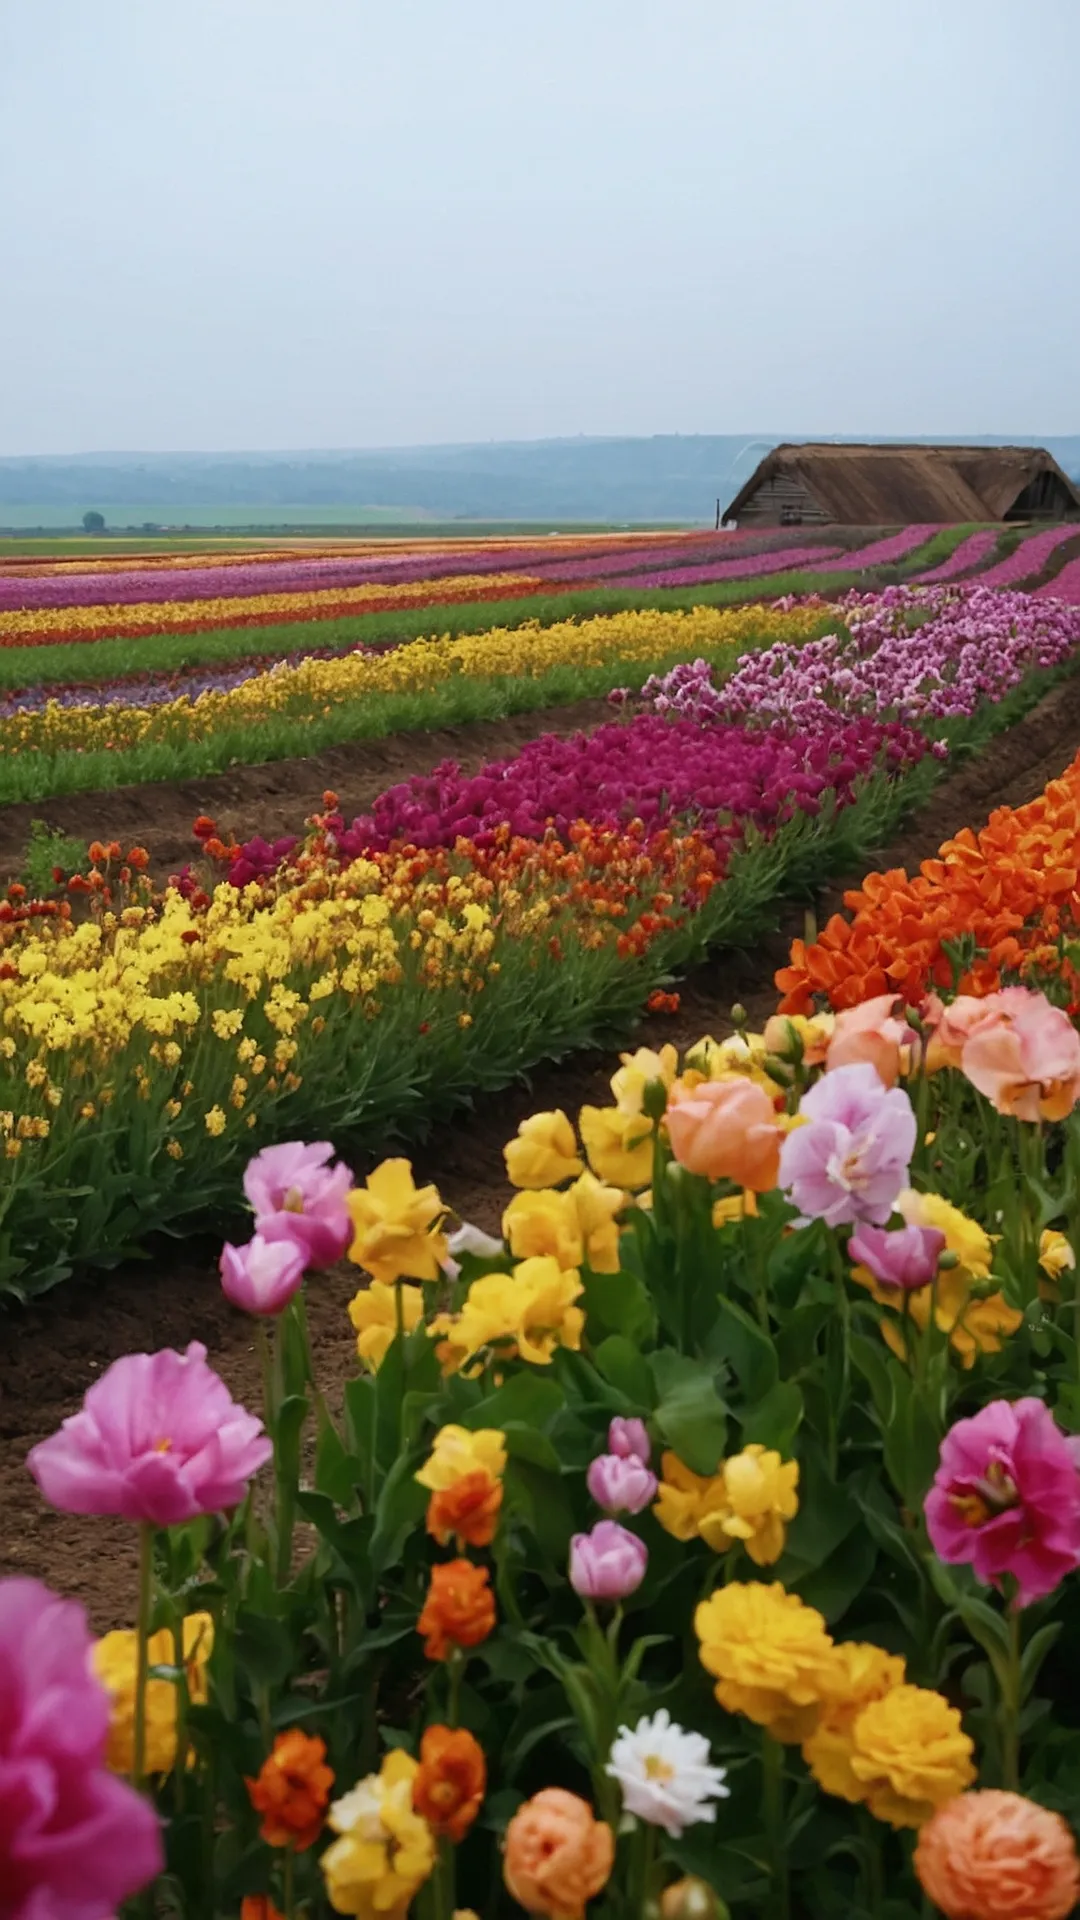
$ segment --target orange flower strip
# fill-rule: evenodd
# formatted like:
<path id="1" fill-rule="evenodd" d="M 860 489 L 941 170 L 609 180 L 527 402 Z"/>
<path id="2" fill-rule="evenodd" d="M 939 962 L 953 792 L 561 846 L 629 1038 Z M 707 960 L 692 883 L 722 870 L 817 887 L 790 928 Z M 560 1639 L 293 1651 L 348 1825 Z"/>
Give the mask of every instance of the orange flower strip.
<path id="1" fill-rule="evenodd" d="M 1064 977 L 1076 996 L 1077 980 L 1060 947 L 1080 931 L 1080 754 L 1064 774 L 1024 807 L 996 809 L 982 831 L 962 830 L 911 878 L 903 868 L 873 873 L 844 897 L 849 916 L 833 915 L 815 943 L 793 942 L 788 965 L 775 974 L 784 1014 L 809 1013 L 818 997 L 840 1010 L 890 992 L 917 1006 L 930 990 L 951 987 L 955 971 L 948 949 L 966 943 L 970 955 L 956 983 L 958 992 L 982 996 L 997 989 L 1007 977 L 1049 971 Z"/>
<path id="2" fill-rule="evenodd" d="M 510 1894 L 529 1913 L 546 1916 L 548 1920 L 582 1920 L 587 1903 L 601 1891 L 609 1879 L 614 1859 L 614 1836 L 609 1826 L 595 1819 L 591 1807 L 579 1797 L 561 1788 L 546 1788 L 524 1804 L 510 1821 L 505 1838 L 504 1878 Z"/>
<path id="3" fill-rule="evenodd" d="M 427 1728 L 421 1738 L 420 1767 L 413 1786 L 413 1810 L 426 1819 L 435 1833 L 459 1844 L 477 1817 L 486 1791 L 486 1764 L 482 1750 L 473 1735 L 466 1730 L 436 1725 Z"/>
<path id="4" fill-rule="evenodd" d="M 429 1502 L 426 1520 L 427 1529 L 440 1545 L 446 1546 L 453 1537 L 463 1546 L 484 1547 L 490 1544 L 495 1535 L 503 1498 L 502 1482 L 482 1469 L 476 1469 L 447 1488 L 433 1492 Z"/>
<path id="5" fill-rule="evenodd" d="M 271 1754 L 267 1757 L 256 1779 L 245 1780 L 253 1809 L 262 1816 L 260 1835 L 271 1847 L 291 1847 L 298 1852 L 312 1846 L 321 1833 L 335 1775 L 325 1763 L 326 1747 L 322 1739 L 308 1736 L 297 1729 L 290 1729 L 276 1736 Z"/>
<path id="6" fill-rule="evenodd" d="M 424 1654 L 431 1660 L 446 1660 L 454 1648 L 466 1649 L 479 1645 L 491 1634 L 496 1622 L 496 1610 L 488 1570 L 463 1559 L 455 1559 L 433 1567 L 427 1598 L 416 1628 L 425 1638 Z"/>

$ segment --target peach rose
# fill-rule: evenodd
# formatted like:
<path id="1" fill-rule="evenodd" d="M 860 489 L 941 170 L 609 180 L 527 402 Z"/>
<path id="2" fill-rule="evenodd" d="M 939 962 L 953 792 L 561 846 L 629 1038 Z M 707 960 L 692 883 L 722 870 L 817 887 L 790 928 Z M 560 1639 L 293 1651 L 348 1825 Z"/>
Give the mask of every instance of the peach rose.
<path id="1" fill-rule="evenodd" d="M 961 1069 L 973 1086 L 991 1100 L 998 1112 L 1029 1122 L 1064 1119 L 1080 1099 L 1080 1036 L 1065 1011 L 1052 1005 L 1043 995 L 1018 986 L 991 996 L 993 1017 L 974 1026 L 962 1047 Z"/>
<path id="2" fill-rule="evenodd" d="M 666 1123 L 674 1158 L 689 1171 L 712 1179 L 727 1177 L 738 1185 L 758 1193 L 772 1190 L 777 1183 L 782 1130 L 778 1127 L 772 1101 L 760 1086 L 742 1078 L 702 1083 L 690 1091 L 677 1082 L 670 1092 Z"/>
<path id="3" fill-rule="evenodd" d="M 998 1017 L 997 994 L 980 997 L 962 994 L 946 1005 L 935 992 L 927 996 L 922 1011 L 923 1020 L 930 1033 L 927 1052 L 926 1069 L 929 1074 L 944 1068 L 959 1068 L 964 1046 L 969 1038 L 982 1027 L 994 1025 Z"/>
<path id="4" fill-rule="evenodd" d="M 964 1793 L 943 1805 L 922 1828 L 913 1858 L 924 1894 L 951 1920 L 1066 1920 L 1080 1896 L 1080 1878 L 1075 1841 L 1063 1818 L 1015 1794 L 996 1789 Z"/>
<path id="5" fill-rule="evenodd" d="M 866 1001 L 837 1015 L 826 1053 L 826 1071 L 850 1065 L 866 1063 L 873 1065 L 884 1084 L 890 1087 L 895 1085 L 910 1053 L 914 1035 L 906 1020 L 895 1018 L 896 994 L 885 994 Z"/>
<path id="6" fill-rule="evenodd" d="M 614 1858 L 614 1836 L 609 1826 L 595 1819 L 589 1803 L 561 1788 L 547 1788 L 536 1794 L 519 1809 L 510 1822 L 505 1837 L 504 1879 L 511 1896 L 530 1913 L 546 1916 L 548 1920 L 582 1920 L 587 1902 L 602 1890 L 610 1875 Z"/>

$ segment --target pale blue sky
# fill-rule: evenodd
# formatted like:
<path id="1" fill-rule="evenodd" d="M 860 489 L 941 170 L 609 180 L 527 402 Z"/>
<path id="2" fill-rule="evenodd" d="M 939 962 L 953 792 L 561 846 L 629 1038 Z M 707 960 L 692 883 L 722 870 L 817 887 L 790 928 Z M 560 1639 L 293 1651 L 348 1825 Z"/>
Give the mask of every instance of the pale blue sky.
<path id="1" fill-rule="evenodd" d="M 563 435 L 691 432 L 1046 434 L 1080 432 L 1080 0 L 129 0 L 0 0 L 0 453 L 350 447 Z"/>

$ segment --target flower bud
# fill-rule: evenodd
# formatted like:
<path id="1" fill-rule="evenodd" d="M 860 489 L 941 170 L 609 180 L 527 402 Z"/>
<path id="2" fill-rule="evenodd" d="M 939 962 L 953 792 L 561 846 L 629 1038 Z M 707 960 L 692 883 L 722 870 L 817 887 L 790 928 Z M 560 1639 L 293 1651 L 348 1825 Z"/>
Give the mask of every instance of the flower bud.
<path id="1" fill-rule="evenodd" d="M 668 1100 L 668 1090 L 662 1079 L 651 1079 L 645 1085 L 642 1096 L 642 1108 L 646 1116 L 654 1121 L 660 1119 L 666 1111 Z"/>
<path id="2" fill-rule="evenodd" d="M 740 1032 L 746 1027 L 748 1020 L 747 1009 L 740 1003 L 735 1003 L 730 1010 L 730 1017 L 732 1025 L 736 1032 Z"/>
<path id="3" fill-rule="evenodd" d="M 569 1574 L 571 1585 L 582 1598 L 604 1601 L 621 1601 L 637 1590 L 644 1578 L 648 1561 L 648 1550 L 639 1538 L 612 1520 L 604 1520 L 596 1524 L 589 1534 L 577 1534 L 572 1537 Z"/>
<path id="4" fill-rule="evenodd" d="M 660 1904 L 662 1920 L 729 1920 L 728 1908 L 707 1882 L 697 1877 L 687 1876 L 671 1884 L 663 1893 Z"/>

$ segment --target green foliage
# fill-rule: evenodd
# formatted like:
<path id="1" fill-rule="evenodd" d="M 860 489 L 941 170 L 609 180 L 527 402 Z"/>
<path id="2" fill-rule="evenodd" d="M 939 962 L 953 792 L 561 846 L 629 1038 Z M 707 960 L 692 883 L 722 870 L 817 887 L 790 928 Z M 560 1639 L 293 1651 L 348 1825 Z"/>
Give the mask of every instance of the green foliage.
<path id="1" fill-rule="evenodd" d="M 30 832 L 21 865 L 21 877 L 32 898 L 47 899 L 71 874 L 85 872 L 89 860 L 87 843 L 70 836 L 38 819 L 31 822 Z"/>

